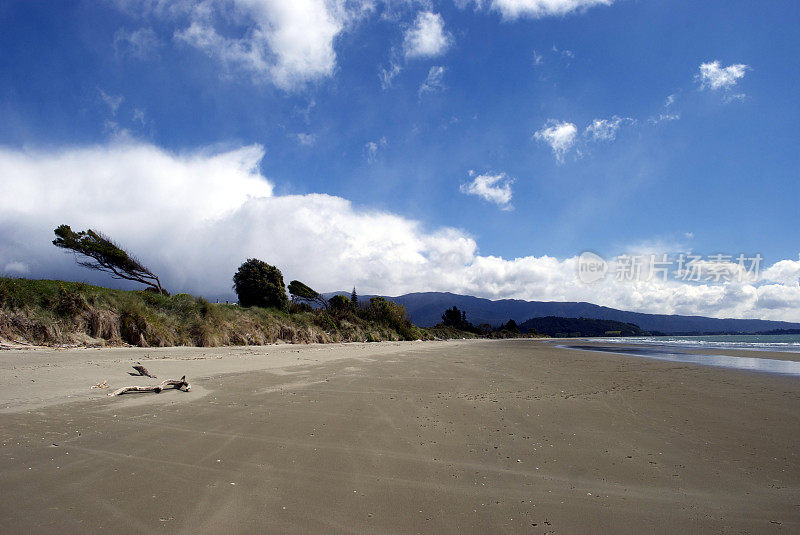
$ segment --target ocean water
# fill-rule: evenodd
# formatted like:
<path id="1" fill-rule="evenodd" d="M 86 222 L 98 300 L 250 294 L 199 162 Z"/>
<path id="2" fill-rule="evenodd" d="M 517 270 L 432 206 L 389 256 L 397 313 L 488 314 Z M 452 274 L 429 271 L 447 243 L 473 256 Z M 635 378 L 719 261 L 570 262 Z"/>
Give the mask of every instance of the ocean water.
<path id="1" fill-rule="evenodd" d="M 558 347 L 588 351 L 620 354 L 642 358 L 703 365 L 767 373 L 773 373 L 792 376 L 800 378 L 800 361 L 738 356 L 697 354 L 680 352 L 663 347 L 636 347 L 616 346 L 562 345 Z"/>
<path id="2" fill-rule="evenodd" d="M 603 342 L 662 346 L 677 349 L 725 349 L 763 351 L 780 351 L 800 353 L 800 335 L 718 335 L 696 336 L 667 336 L 645 337 L 607 338 L 596 339 Z"/>
<path id="3" fill-rule="evenodd" d="M 597 346 L 573 344 L 559 346 L 566 348 L 627 355 L 642 358 L 687 363 L 793 376 L 800 378 L 800 335 L 717 335 L 713 336 L 667 336 L 661 337 L 599 338 L 591 340 L 610 345 Z M 792 353 L 797 354 L 797 360 L 787 360 L 727 355 L 711 355 L 695 353 L 703 349 L 765 351 Z M 634 344 L 641 347 L 633 347 L 628 344 Z"/>

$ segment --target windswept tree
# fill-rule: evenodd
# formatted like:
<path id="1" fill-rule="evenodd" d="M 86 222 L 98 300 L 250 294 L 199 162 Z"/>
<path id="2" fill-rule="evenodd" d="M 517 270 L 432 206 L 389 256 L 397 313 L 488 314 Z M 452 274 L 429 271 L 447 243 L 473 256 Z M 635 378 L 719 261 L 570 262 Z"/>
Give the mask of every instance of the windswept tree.
<path id="1" fill-rule="evenodd" d="M 258 259 L 247 259 L 238 269 L 233 277 L 234 287 L 241 306 L 246 307 L 257 306 L 267 308 L 271 307 L 285 310 L 287 303 L 287 298 L 281 271 L 276 267 Z"/>
<path id="2" fill-rule="evenodd" d="M 166 294 L 160 283 L 158 276 L 105 235 L 92 229 L 76 232 L 71 229 L 69 225 L 62 224 L 54 230 L 56 238 L 52 243 L 56 246 L 72 252 L 75 256 L 77 263 L 89 269 L 111 273 L 113 278 L 133 281 L 141 283 L 159 293 Z M 83 256 L 89 259 L 84 261 Z"/>
<path id="3" fill-rule="evenodd" d="M 312 303 L 317 304 L 326 309 L 328 309 L 329 303 L 322 295 L 303 283 L 297 280 L 292 280 L 287 287 L 294 301 Z"/>

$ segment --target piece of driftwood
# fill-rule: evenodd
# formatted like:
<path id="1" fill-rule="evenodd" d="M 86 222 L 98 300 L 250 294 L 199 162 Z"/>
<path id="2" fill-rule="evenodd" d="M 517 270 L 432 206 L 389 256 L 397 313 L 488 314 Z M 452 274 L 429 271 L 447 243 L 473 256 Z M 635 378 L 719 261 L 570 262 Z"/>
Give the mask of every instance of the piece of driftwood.
<path id="1" fill-rule="evenodd" d="M 184 376 L 178 380 L 163 380 L 160 384 L 151 386 L 130 386 L 121 388 L 107 395 L 112 396 L 117 396 L 128 393 L 133 393 L 150 392 L 159 393 L 163 390 L 170 387 L 176 389 L 188 392 L 191 390 L 191 384 L 186 380 L 186 376 Z"/>
<path id="2" fill-rule="evenodd" d="M 137 364 L 132 366 L 138 373 L 129 372 L 130 375 L 135 376 L 145 376 L 153 378 L 157 378 L 156 376 L 151 374 L 139 361 Z"/>

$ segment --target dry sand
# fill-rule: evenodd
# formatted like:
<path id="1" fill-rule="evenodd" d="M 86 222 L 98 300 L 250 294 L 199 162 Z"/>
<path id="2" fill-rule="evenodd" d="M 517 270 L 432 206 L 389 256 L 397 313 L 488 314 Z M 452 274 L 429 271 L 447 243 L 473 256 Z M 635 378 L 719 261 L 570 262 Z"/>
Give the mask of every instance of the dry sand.
<path id="1" fill-rule="evenodd" d="M 800 403 L 800 381 L 789 377 L 557 348 L 545 341 L 515 340 L 238 348 L 0 351 L 0 533 L 138 533 L 158 531 L 176 533 L 800 533 Z M 194 385 L 191 393 L 171 391 L 112 398 L 90 386 L 105 379 L 111 387 L 153 383 L 187 374 Z M 129 378 L 129 366 L 138 359 L 160 379 Z"/>

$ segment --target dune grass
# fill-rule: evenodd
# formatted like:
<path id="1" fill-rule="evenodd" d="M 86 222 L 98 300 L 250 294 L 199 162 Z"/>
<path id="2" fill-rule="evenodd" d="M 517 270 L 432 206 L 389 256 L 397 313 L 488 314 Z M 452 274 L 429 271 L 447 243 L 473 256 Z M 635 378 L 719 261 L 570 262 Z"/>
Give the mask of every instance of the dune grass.
<path id="1" fill-rule="evenodd" d="M 245 308 L 236 305 L 211 303 L 202 298 L 186 294 L 167 296 L 145 291 L 123 291 L 69 281 L 0 278 L 0 341 L 37 345 L 76 345 L 97 346 L 130 344 L 144 347 L 188 345 L 193 346 L 260 345 L 278 342 L 297 343 L 323 343 L 347 341 L 375 341 L 466 337 L 467 333 L 450 329 L 422 329 L 413 325 L 402 315 L 381 314 L 377 311 L 363 310 L 332 313 L 291 304 L 288 311 L 255 307 Z"/>

